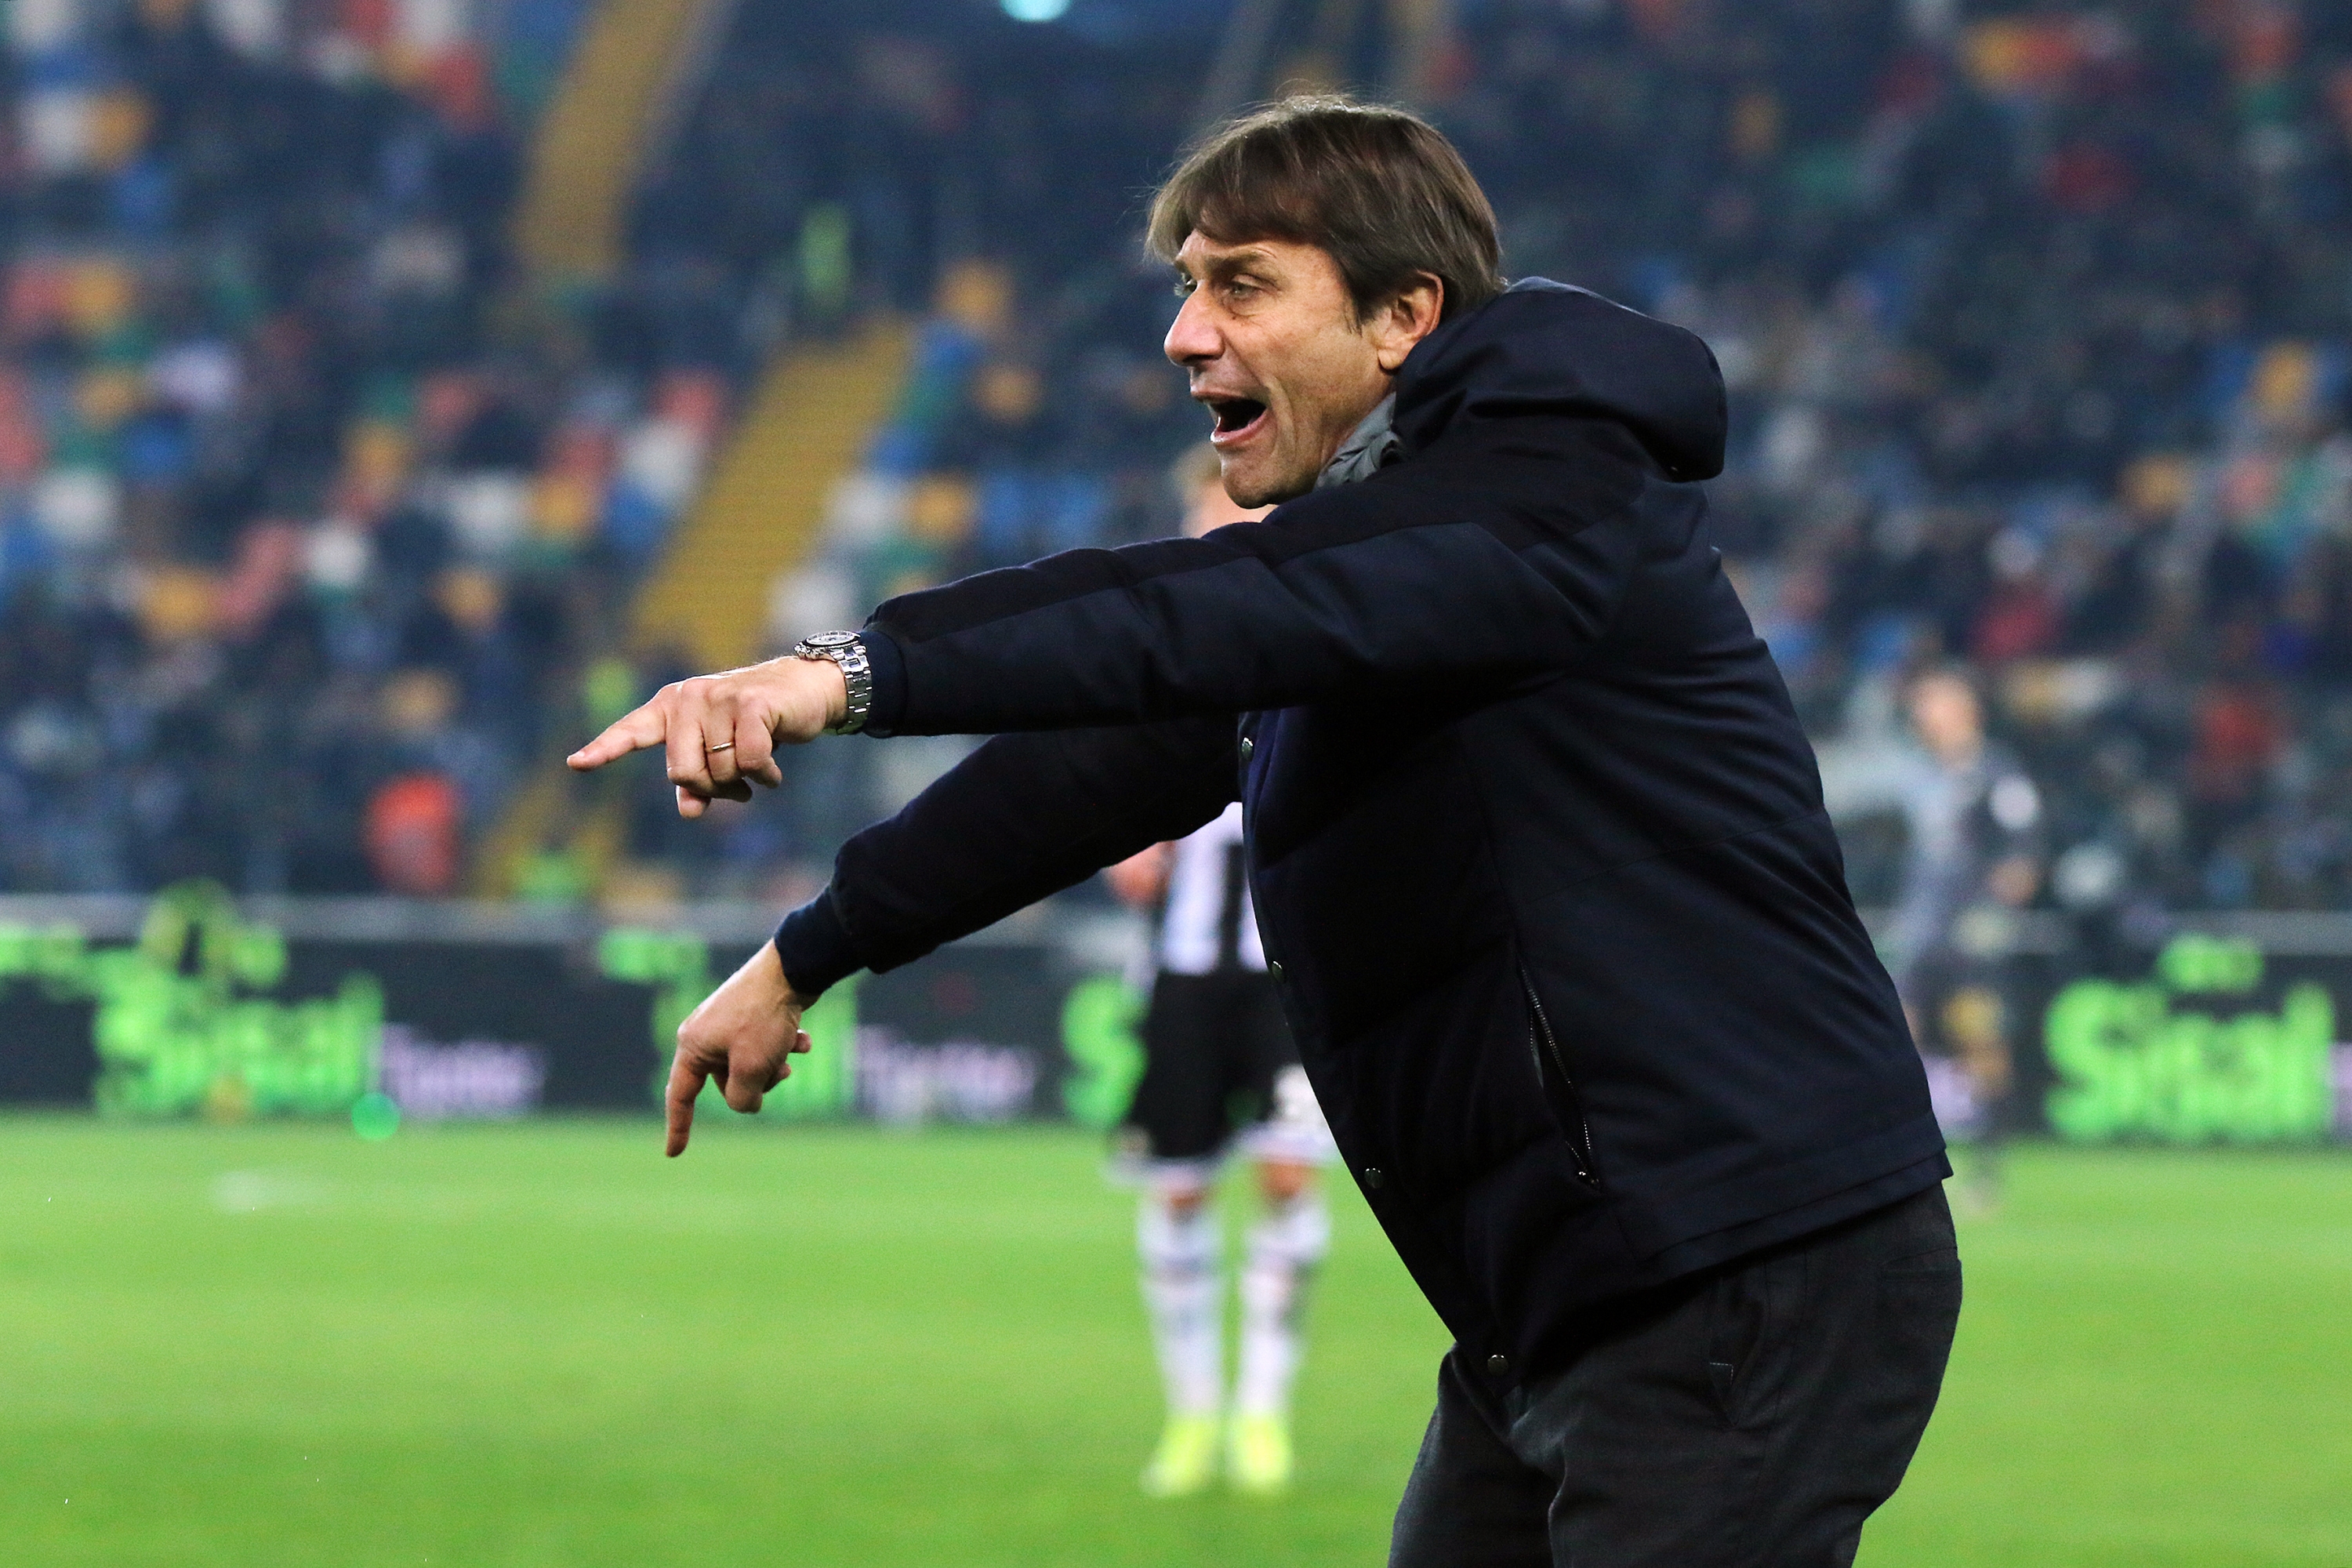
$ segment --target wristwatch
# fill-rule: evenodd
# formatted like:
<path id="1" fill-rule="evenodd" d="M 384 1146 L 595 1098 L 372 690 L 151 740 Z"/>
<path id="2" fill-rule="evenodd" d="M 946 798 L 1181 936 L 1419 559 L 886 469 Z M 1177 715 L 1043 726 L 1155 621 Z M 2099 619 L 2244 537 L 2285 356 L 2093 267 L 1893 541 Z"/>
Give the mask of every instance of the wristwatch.
<path id="1" fill-rule="evenodd" d="M 793 650 L 793 656 L 802 659 L 832 661 L 841 669 L 846 687 L 846 714 L 841 721 L 822 731 L 827 735 L 853 734 L 862 730 L 871 709 L 873 691 L 872 668 L 860 634 L 849 631 L 830 631 L 812 635 L 799 642 Z"/>

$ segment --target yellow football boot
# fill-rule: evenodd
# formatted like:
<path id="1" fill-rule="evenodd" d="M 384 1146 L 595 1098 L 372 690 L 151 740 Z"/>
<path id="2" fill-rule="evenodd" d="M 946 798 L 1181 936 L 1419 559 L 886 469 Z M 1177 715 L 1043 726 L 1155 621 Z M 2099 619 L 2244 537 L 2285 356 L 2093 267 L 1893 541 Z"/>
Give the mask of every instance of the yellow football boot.
<path id="1" fill-rule="evenodd" d="M 1149 1497 L 1170 1498 L 1195 1494 L 1205 1489 L 1213 1479 L 1218 1446 L 1218 1421 L 1211 1415 L 1177 1415 L 1170 1418 L 1156 1449 L 1141 1476 L 1141 1488 Z"/>
<path id="2" fill-rule="evenodd" d="M 1229 1480 L 1237 1490 L 1249 1495 L 1265 1497 L 1286 1492 L 1291 1482 L 1294 1466 L 1292 1442 L 1286 1417 L 1276 1415 L 1235 1415 L 1229 1431 L 1226 1457 Z"/>

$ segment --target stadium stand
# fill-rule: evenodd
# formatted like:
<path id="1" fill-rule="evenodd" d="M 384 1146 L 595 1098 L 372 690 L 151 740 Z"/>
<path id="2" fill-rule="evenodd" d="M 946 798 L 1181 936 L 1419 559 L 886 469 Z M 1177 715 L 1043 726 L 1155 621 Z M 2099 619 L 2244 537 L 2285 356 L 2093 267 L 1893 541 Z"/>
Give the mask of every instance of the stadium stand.
<path id="1" fill-rule="evenodd" d="M 433 0 L 294 11 L 257 0 L 128 5 L 20 0 L 12 7 L 4 377 L 0 377 L 0 879 L 14 889 L 144 888 L 199 870 L 252 890 L 516 889 L 528 893 L 781 896 L 824 862 L 839 834 L 952 760 L 954 744 L 813 748 L 780 806 L 681 830 L 650 773 L 584 796 L 544 772 L 551 739 L 719 650 L 771 648 L 902 586 L 1169 526 L 1163 474 L 1200 426 L 1155 350 L 1171 302 L 1132 251 L 1140 195 L 1192 124 L 1215 39 L 1213 9 L 1133 5 L 1123 32 L 916 7 L 741 6 L 725 25 L 668 10 L 665 37 L 701 63 L 692 93 L 663 110 L 644 70 L 610 72 L 635 189 L 532 209 L 521 172 L 579 16 L 489 6 L 505 33 L 451 31 Z M 2243 0 L 2017 6 L 1941 0 L 1465 0 L 1397 73 L 1466 150 L 1504 218 L 1510 270 L 1576 280 L 1700 331 L 1733 388 L 1736 452 L 1714 495 L 1727 553 L 1839 784 L 1901 744 L 1895 686 L 1925 659 L 1968 658 L 2048 801 L 2060 903 L 2313 909 L 2352 902 L 2352 12 Z M 1381 78 L 1377 9 L 1337 39 L 1307 10 L 1257 86 Z M 1889 892 L 1896 841 L 1881 822 L 1850 822 L 1851 873 L 1865 902 Z M 796 440 L 791 397 L 821 370 L 839 392 L 827 434 Z M 610 213 L 585 239 L 521 213 Z M 778 498 L 778 533 L 747 554 L 762 493 Z M 734 607 L 698 626 L 696 587 Z"/>
<path id="2" fill-rule="evenodd" d="M 2005 6 L 1919 4 L 1483 7 L 1471 11 L 1460 85 L 1446 111 L 1505 209 L 1515 268 L 1571 276 L 1697 328 L 1714 343 L 1734 392 L 1738 453 L 1716 498 L 1755 614 L 1837 765 L 1895 743 L 1890 688 L 1902 668 L 1936 654 L 1968 658 L 1995 689 L 2004 727 L 2050 797 L 2060 900 L 2086 905 L 2138 898 L 2176 907 L 2339 907 L 2352 891 L 2344 816 L 2352 758 L 2345 363 L 2352 284 L 2352 13 L 2260 4 Z M 1883 895 L 1891 859 L 1856 833 L 1853 876 L 1865 901 Z"/>
<path id="3" fill-rule="evenodd" d="M 0 422 L 5 505 L 0 530 L 0 875 L 16 890 L 140 889 L 201 873 L 246 890 L 450 892 L 461 886 L 465 851 L 544 741 L 551 702 L 688 497 L 732 396 L 727 368 L 688 334 L 660 331 L 622 353 L 598 338 L 604 297 L 534 286 L 508 240 L 526 132 L 557 82 L 582 5 L 545 0 L 480 10 L 427 0 L 298 8 L 269 0 L 27 1 L 8 10 L 11 75 Z"/>
<path id="4" fill-rule="evenodd" d="M 2338 908 L 2351 897 L 2352 438 L 2346 436 L 2346 358 L 2352 315 L 2352 22 L 2337 10 L 2226 4 L 2025 7 L 1808 0 L 1739 5 L 1583 3 L 1465 5 L 1456 38 L 1429 69 L 1434 114 L 1461 142 L 1498 204 L 1512 271 L 1574 279 L 1696 328 L 1716 347 L 1734 395 L 1737 452 L 1715 498 L 1733 569 L 1824 751 L 1832 793 L 1903 745 L 1895 692 L 1903 672 L 1940 656 L 1969 660 L 1991 689 L 2003 733 L 2043 783 L 2059 862 L 2050 898 L 2070 907 Z M 1087 356 L 1019 342 L 1043 383 L 1032 392 L 949 312 L 931 324 L 934 425 L 1000 437 L 970 451 L 884 438 L 877 453 L 923 452 L 875 559 L 921 542 L 966 486 L 982 498 L 959 568 L 1149 527 L 1102 504 L 1104 476 L 1145 477 L 1190 430 L 1141 428 L 1109 458 L 1059 430 L 1015 466 L 1026 410 L 1099 406 Z M 1886 823 L 1849 822 L 1853 879 L 1866 902 L 1891 896 L 1900 844 Z M 1015 272 L 1050 270 L 1052 256 L 1010 256 Z M 887 492 L 894 466 L 877 457 L 869 478 Z"/>

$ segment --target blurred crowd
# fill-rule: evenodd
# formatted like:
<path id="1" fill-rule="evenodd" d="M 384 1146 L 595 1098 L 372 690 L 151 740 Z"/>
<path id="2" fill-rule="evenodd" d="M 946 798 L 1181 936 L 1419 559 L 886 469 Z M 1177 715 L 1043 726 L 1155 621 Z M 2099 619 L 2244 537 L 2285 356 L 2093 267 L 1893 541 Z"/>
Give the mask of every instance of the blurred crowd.
<path id="1" fill-rule="evenodd" d="M 579 1 L 13 0 L 0 142 L 0 885 L 17 890 L 108 890 L 206 875 L 247 891 L 453 893 L 466 886 L 467 854 L 566 715 L 572 679 L 692 489 L 732 395 L 726 360 L 663 317 L 658 279 L 591 289 L 523 277 L 508 237 L 528 128 L 586 7 Z"/>
<path id="2" fill-rule="evenodd" d="M 457 891 L 489 825 L 551 742 L 666 674 L 654 656 L 616 663 L 614 628 L 757 367 L 779 344 L 896 313 L 917 319 L 911 374 L 862 467 L 835 491 L 821 551 L 774 587 L 771 642 L 855 620 L 885 594 L 1051 551 L 1172 530 L 1171 468 L 1206 427 L 1157 349 L 1174 300 L 1134 249 L 1144 195 L 1192 127 L 1223 7 L 1167 0 L 1085 0 L 1050 27 L 903 1 L 740 6 L 637 196 L 624 275 L 593 289 L 525 277 L 507 239 L 525 146 L 581 5 L 565 0 L 13 0 L 0 172 L 0 886 L 137 888 L 199 871 L 250 889 Z M 1902 689 L 1911 671 L 1961 661 L 2000 745 L 2039 786 L 2049 864 L 2037 898 L 2069 907 L 2345 907 L 2352 885 L 2352 7 L 2278 0 L 1996 4 L 1948 0 L 1459 0 L 1452 33 L 1409 62 L 1384 61 L 1373 7 L 1355 45 L 1275 64 L 1274 80 L 1395 79 L 1463 145 L 1503 219 L 1508 271 L 1580 281 L 1704 334 L 1732 389 L 1734 454 L 1713 499 L 1728 560 L 1822 750 L 1864 902 L 1895 899 L 1904 836 L 1865 785 L 1914 749 Z M 955 742 L 812 748 L 781 805 L 680 837 L 650 784 L 627 852 L 687 864 L 700 891 L 771 889 L 954 758 Z"/>
<path id="3" fill-rule="evenodd" d="M 799 329 L 821 331 L 829 319 L 887 309 L 922 318 L 910 376 L 860 476 L 840 500 L 835 572 L 852 566 L 851 599 L 1075 546 L 1164 532 L 1171 515 L 1162 479 L 1167 458 L 1201 432 L 1199 416 L 1159 348 L 1173 304 L 1164 270 L 1142 260 L 1135 240 L 1144 201 L 1191 127 L 1223 7 L 1182 0 L 1076 8 L 1066 25 L 1037 26 L 901 0 L 854 15 L 793 4 L 744 9 L 728 37 L 692 123 L 639 204 L 637 245 L 727 280 L 739 294 L 796 296 Z"/>
<path id="4" fill-rule="evenodd" d="M 1973 668 L 1999 731 L 2042 787 L 2053 866 L 2046 896 L 2065 907 L 2341 907 L 2352 899 L 2352 464 L 2346 366 L 2352 338 L 2352 7 L 2252 0 L 2101 5 L 1780 0 L 1738 5 L 1594 3 L 1473 6 L 1445 116 L 1497 196 L 1515 268 L 1579 279 L 1699 330 L 1716 350 L 1733 395 L 1735 454 L 1715 504 L 1753 615 L 1777 650 L 1837 786 L 1911 746 L 1897 692 L 1905 671 L 1952 658 Z M 1848 834 L 1858 895 L 1885 902 L 1900 856 L 1861 821 Z"/>
<path id="5" fill-rule="evenodd" d="M 815 554 L 772 585 L 766 646 L 781 652 L 807 632 L 857 625 L 887 595 L 1061 550 L 1148 538 L 1171 531 L 1181 510 L 1167 479 L 1171 459 L 1203 437 L 1204 425 L 1159 347 L 1174 304 L 1165 270 L 1143 260 L 1136 241 L 1143 202 L 1190 130 L 1224 7 L 1194 0 L 1104 0 L 1052 26 L 1020 25 L 986 7 L 956 12 L 918 0 L 886 0 L 855 13 L 782 0 L 738 13 L 695 111 L 640 197 L 634 238 L 641 254 L 708 279 L 757 316 L 782 314 L 796 334 L 822 336 L 885 312 L 913 319 L 908 372 L 857 469 L 834 489 Z M 815 748 L 786 757 L 785 799 L 681 826 L 658 776 L 646 775 L 631 816 L 626 854 L 679 873 L 688 892 L 787 899 L 822 880 L 840 838 L 905 801 L 965 752 L 965 742 L 945 739 Z"/>
<path id="6" fill-rule="evenodd" d="M 1995 736 L 2041 785 L 2048 859 L 2036 898 L 2074 910 L 2344 907 L 2352 891 L 2352 8 L 2264 0 L 1979 5 L 1947 0 L 1465 0 L 1453 40 L 1420 66 L 1419 99 L 1464 146 L 1504 222 L 1507 271 L 1577 281 L 1698 330 L 1715 348 L 1733 395 L 1734 454 L 1713 496 L 1728 560 L 1819 742 L 1864 903 L 1898 898 L 1906 826 L 1874 787 L 1918 751 L 1902 694 L 1911 672 L 1960 660 L 1979 687 Z M 840 527 L 835 563 L 877 561 L 915 578 L 1171 526 L 1155 476 L 1199 434 L 1197 419 L 1162 406 L 1143 357 L 1170 307 L 1138 295 L 1131 317 L 1039 334 L 952 302 L 933 320 L 919 396 Z M 1068 278 L 1088 255 L 1056 246 L 1000 253 L 1016 279 Z M 1133 281 L 1107 262 L 1088 276 L 1097 299 Z"/>

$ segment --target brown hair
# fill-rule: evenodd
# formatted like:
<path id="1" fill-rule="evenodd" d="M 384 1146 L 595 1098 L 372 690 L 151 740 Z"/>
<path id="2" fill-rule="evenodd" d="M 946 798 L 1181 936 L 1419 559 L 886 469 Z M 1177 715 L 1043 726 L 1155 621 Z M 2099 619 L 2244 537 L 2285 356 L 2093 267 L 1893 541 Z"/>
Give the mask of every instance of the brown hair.
<path id="1" fill-rule="evenodd" d="M 1171 262 L 1192 231 L 1223 244 L 1271 238 L 1317 246 L 1333 257 L 1360 318 L 1393 298 L 1422 273 L 1434 274 L 1444 283 L 1443 317 L 1475 308 L 1502 291 L 1499 247 L 1493 210 L 1458 152 L 1430 124 L 1405 110 L 1330 96 L 1295 97 L 1247 113 L 1211 132 L 1194 146 L 1153 198 L 1146 247 L 1159 259 Z"/>

